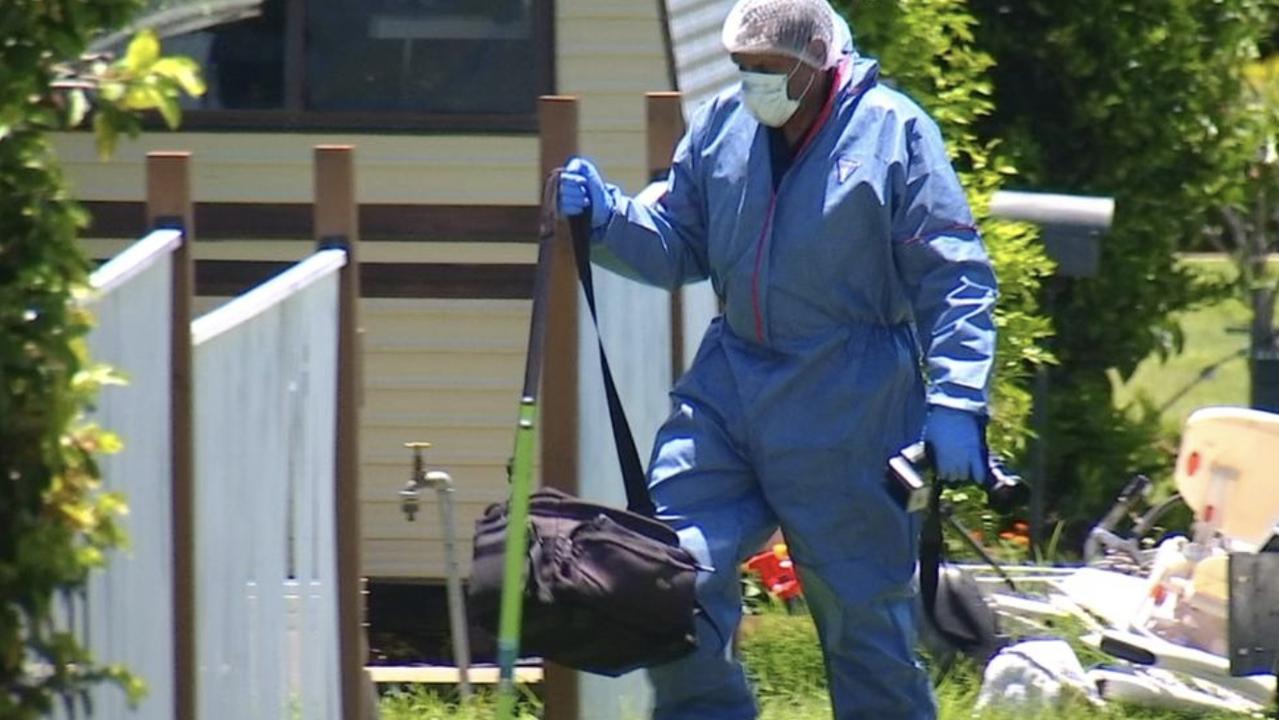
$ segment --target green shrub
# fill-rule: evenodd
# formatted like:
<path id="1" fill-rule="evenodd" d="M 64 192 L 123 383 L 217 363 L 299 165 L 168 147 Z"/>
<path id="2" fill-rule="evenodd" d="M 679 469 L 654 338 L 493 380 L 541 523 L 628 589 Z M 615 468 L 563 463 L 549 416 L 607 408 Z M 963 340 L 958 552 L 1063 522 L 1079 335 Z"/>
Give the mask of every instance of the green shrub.
<path id="1" fill-rule="evenodd" d="M 1219 204 L 1238 196 L 1237 187 L 1245 181 L 1238 153 L 1242 70 L 1275 25 L 1275 6 L 1270 0 L 1080 0 L 1064 3 L 969 0 L 968 5 L 979 20 L 974 37 L 998 61 L 993 70 L 995 108 L 978 124 L 981 137 L 1000 138 L 1022 172 L 1022 184 L 1037 189 L 1113 197 L 1117 204 L 1112 226 L 1101 242 L 1101 267 L 1097 278 L 1052 281 L 1054 336 L 1049 345 L 1061 364 L 1051 372 L 1046 483 L 1056 515 L 1069 521 L 1091 522 L 1132 473 L 1166 469 L 1172 458 L 1159 445 L 1159 424 L 1142 405 L 1115 412 L 1109 370 L 1127 380 L 1144 357 L 1178 352 L 1182 336 L 1175 313 L 1220 296 L 1222 288 L 1176 260 L 1175 250 L 1201 247 Z"/>
<path id="2" fill-rule="evenodd" d="M 136 699 L 143 684 L 123 668 L 97 665 L 79 641 L 55 621 L 54 602 L 81 589 L 90 571 L 103 565 L 106 552 L 124 540 L 115 519 L 125 511 L 122 497 L 100 492 L 95 456 L 119 446 L 116 438 L 85 422 L 83 412 L 110 373 L 89 363 L 84 340 L 91 320 L 75 301 L 86 285 L 89 263 L 76 240 L 86 218 L 71 198 L 45 133 L 79 122 L 93 102 L 100 147 L 108 150 L 117 133 L 137 130 L 129 121 L 135 111 L 155 107 L 172 118 L 178 90 L 200 91 L 199 78 L 189 60 L 160 58 L 154 36 L 142 35 L 119 62 L 78 60 L 91 36 L 122 25 L 141 5 L 141 0 L 6 0 L 0 7 L 0 161 L 0 609 L 0 718 L 19 720 L 47 716 L 56 700 L 70 701 L 101 680 L 113 680 Z"/>

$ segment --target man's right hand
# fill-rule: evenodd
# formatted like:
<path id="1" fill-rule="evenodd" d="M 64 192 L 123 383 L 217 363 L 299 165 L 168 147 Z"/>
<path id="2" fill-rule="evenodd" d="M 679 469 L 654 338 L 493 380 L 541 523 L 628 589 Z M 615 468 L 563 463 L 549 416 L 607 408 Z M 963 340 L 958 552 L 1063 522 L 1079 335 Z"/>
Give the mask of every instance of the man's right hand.
<path id="1" fill-rule="evenodd" d="M 612 202 L 611 197 L 597 168 L 589 161 L 575 156 L 568 162 L 560 176 L 558 196 L 558 211 L 561 216 L 573 216 L 589 211 L 592 230 L 598 230 L 606 224 L 612 211 Z"/>

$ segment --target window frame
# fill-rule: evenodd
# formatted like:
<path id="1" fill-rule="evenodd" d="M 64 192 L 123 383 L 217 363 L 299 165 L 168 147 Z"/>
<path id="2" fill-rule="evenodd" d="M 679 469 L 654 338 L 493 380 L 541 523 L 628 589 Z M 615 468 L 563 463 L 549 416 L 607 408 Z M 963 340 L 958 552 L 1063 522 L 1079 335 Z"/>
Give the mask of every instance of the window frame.
<path id="1" fill-rule="evenodd" d="M 188 109 L 183 112 L 181 129 L 199 131 L 280 131 L 295 132 L 318 131 L 343 132 L 490 132 L 535 133 L 538 126 L 536 108 L 527 113 L 455 113 L 387 111 L 329 111 L 304 109 L 304 101 L 307 78 L 305 38 L 306 6 L 309 0 L 286 0 L 284 50 L 284 108 L 268 110 L 242 109 Z M 535 95 L 554 95 L 555 89 L 555 0 L 532 0 L 531 42 L 535 50 Z M 155 130 L 163 126 L 158 116 L 152 114 L 143 125 Z"/>

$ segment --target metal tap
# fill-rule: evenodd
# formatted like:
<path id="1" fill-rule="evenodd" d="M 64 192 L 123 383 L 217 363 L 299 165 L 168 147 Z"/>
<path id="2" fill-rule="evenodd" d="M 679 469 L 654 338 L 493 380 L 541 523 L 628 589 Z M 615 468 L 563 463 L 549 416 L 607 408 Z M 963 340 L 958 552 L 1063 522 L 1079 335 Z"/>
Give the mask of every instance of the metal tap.
<path id="1" fill-rule="evenodd" d="M 424 487 L 428 487 L 424 461 L 424 451 L 432 447 L 430 442 L 410 442 L 403 445 L 414 452 L 413 467 L 410 479 L 398 494 L 401 500 L 401 508 L 408 521 L 414 521 L 416 516 L 420 509 L 420 490 Z"/>
<path id="2" fill-rule="evenodd" d="M 413 451 L 413 467 L 410 479 L 399 493 L 402 509 L 408 521 L 413 521 L 420 508 L 420 492 L 424 487 L 436 491 L 444 542 L 444 554 L 451 632 L 453 639 L 455 660 L 459 670 L 459 693 L 464 700 L 472 695 L 469 675 L 470 655 L 469 641 L 466 632 L 466 616 L 459 565 L 456 555 L 456 536 L 454 520 L 454 482 L 448 473 L 438 470 L 426 471 L 423 452 L 432 446 L 427 442 L 409 442 L 404 446 Z"/>

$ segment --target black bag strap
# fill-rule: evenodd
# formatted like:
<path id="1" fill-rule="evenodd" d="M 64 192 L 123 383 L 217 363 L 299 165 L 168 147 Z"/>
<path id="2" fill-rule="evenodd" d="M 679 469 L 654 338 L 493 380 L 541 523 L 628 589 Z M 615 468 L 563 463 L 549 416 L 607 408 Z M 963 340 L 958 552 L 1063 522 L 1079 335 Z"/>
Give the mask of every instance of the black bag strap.
<path id="1" fill-rule="evenodd" d="M 629 511 L 651 518 L 655 516 L 655 507 L 648 492 L 645 472 L 615 382 L 600 335 L 590 256 L 591 229 L 588 216 L 584 213 L 568 218 L 578 278 L 585 295 L 595 329 L 608 409 L 619 463 L 623 478 Z M 548 178 L 543 196 L 538 262 L 525 382 L 525 396 L 535 397 L 544 345 L 545 315 L 548 310 L 549 272 L 557 219 L 556 211 L 560 169 L 555 169 Z"/>
<path id="2" fill-rule="evenodd" d="M 930 493 L 930 501 L 922 532 L 919 573 L 924 610 L 933 629 L 951 645 L 968 655 L 977 652 L 986 645 L 986 638 L 981 624 L 962 603 L 948 602 L 944 615 L 939 611 L 937 606 L 942 569 L 946 562 L 942 523 L 941 484 L 936 481 Z"/>
<path id="3" fill-rule="evenodd" d="M 556 209 L 556 196 L 558 181 L 558 171 L 554 171 L 545 186 L 539 224 L 539 244 L 533 291 L 532 305 L 522 397 L 529 402 L 535 402 L 538 396 L 546 325 L 546 307 L 548 302 L 551 260 L 557 224 Z"/>
<path id="4" fill-rule="evenodd" d="M 948 523 L 958 530 L 962 530 L 942 505 L 943 482 L 933 477 L 929 492 L 929 500 L 921 531 L 919 565 L 919 580 L 924 612 L 935 630 L 953 645 L 966 650 L 981 642 L 982 632 L 975 619 L 961 612 L 958 617 L 964 628 L 949 627 L 938 619 L 937 607 L 941 570 L 946 561 L 945 542 L 943 532 L 943 522 Z M 974 540 L 965 533 L 960 531 L 959 536 L 988 564 L 1000 575 L 1011 590 L 1016 592 L 1016 588 L 1011 579 L 999 564 Z M 986 426 L 984 420 L 981 425 L 982 447 L 982 465 L 987 468 L 991 466 L 988 448 L 985 443 Z M 933 463 L 931 449 L 927 449 L 925 462 L 931 467 Z"/>
<path id="5" fill-rule="evenodd" d="M 647 481 L 630 426 L 620 399 L 599 331 L 599 325 L 590 258 L 590 239 L 591 231 L 588 219 L 584 213 L 570 219 L 570 225 L 578 274 L 596 331 L 596 337 L 611 425 L 627 498 L 628 511 L 654 518 L 656 511 L 647 488 Z"/>
<path id="6" fill-rule="evenodd" d="M 962 636 L 938 622 L 936 610 L 940 571 L 945 553 L 940 504 L 941 500 L 942 484 L 934 479 L 929 491 L 930 497 L 921 532 L 919 564 L 919 578 L 924 610 L 932 626 L 950 642 L 962 647 L 971 642 L 971 638 Z"/>

